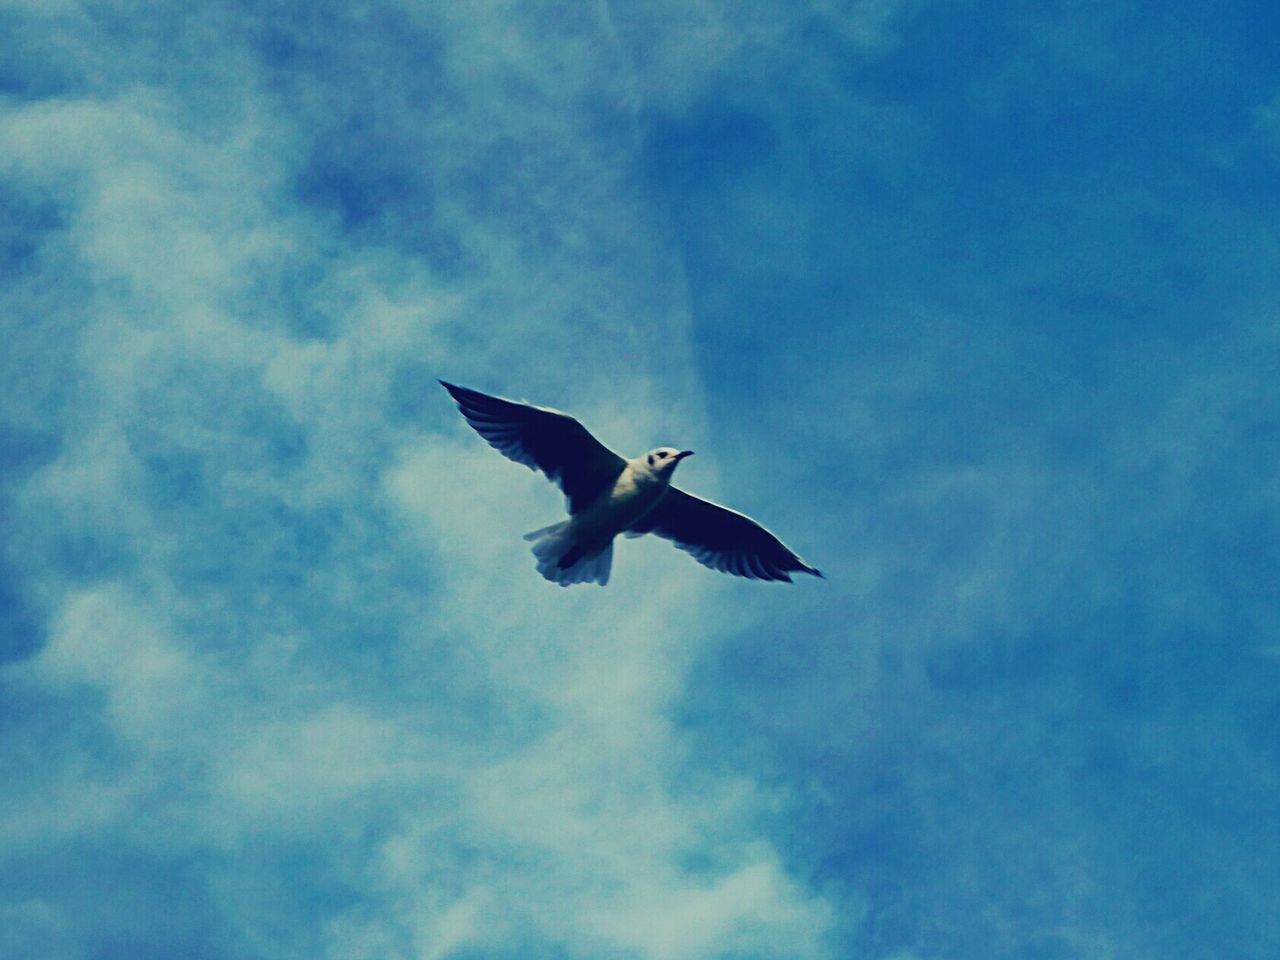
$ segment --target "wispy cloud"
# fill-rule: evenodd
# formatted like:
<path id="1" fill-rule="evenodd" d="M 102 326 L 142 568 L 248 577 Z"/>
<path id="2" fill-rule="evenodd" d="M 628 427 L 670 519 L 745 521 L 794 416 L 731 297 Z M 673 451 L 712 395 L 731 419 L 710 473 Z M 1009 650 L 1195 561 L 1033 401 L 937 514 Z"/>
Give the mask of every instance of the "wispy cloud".
<path id="1" fill-rule="evenodd" d="M 1252 12 L 1051 9 L 818 0 L 747 7 L 721 3 L 242 5 L 8 4 L 0 36 L 0 530 L 0 955 L 242 957 L 795 957 L 1258 956 L 1275 954 L 1276 800 L 1276 385 L 1273 103 L 1280 85 Z M 700 450 L 683 483 L 762 518 L 831 576 L 786 592 L 715 576 L 655 540 L 621 543 L 609 588 L 558 590 L 539 579 L 519 535 L 561 516 L 555 488 L 489 450 L 457 417 L 435 376 L 566 408 L 622 453 L 672 441 Z"/>
<path id="2" fill-rule="evenodd" d="M 544 31 L 538 17 L 496 8 L 437 16 L 388 6 L 331 21 L 301 13 L 235 23 L 216 7 L 193 19 L 116 20 L 69 7 L 59 15 L 67 70 L 88 79 L 59 96 L 9 101 L 1 118 L 5 176 L 16 191 L 50 197 L 59 214 L 9 297 L 29 303 L 40 286 L 73 283 L 72 294 L 45 300 L 70 340 L 54 377 L 38 382 L 56 450 L 14 492 L 24 597 L 44 615 L 43 644 L 4 675 L 30 711 L 10 716 L 7 854 L 18 867 L 34 849 L 65 870 L 90 848 L 149 865 L 123 884 L 139 908 L 104 928 L 98 911 L 78 919 L 57 889 L 4 893 L 15 930 L 57 929 L 70 950 L 197 939 L 206 954 L 448 957 L 545 949 L 671 959 L 771 952 L 819 956 L 830 915 L 753 826 L 753 810 L 770 800 L 737 775 L 703 775 L 704 790 L 682 792 L 683 737 L 669 717 L 691 657 L 718 620 L 716 593 L 640 548 L 619 562 L 619 590 L 569 595 L 543 589 L 517 536 L 560 511 L 556 493 L 480 446 L 429 379 L 436 374 L 571 405 L 621 449 L 642 448 L 675 423 L 697 423 L 700 402 L 679 259 L 637 192 L 630 64 L 583 54 L 608 37 L 594 15 Z M 204 918 L 156 923 L 176 884 Z M 172 860 L 204 864 L 159 883 Z M 39 37 L 51 26 L 29 13 L 22 28 Z M 43 718 L 75 718 L 56 736 Z"/>

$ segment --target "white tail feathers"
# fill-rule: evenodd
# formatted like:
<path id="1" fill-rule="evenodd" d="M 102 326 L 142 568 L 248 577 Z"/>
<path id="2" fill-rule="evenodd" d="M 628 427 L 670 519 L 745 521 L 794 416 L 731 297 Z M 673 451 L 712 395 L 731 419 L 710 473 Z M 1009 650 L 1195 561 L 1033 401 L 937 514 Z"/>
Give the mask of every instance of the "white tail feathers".
<path id="1" fill-rule="evenodd" d="M 589 554 L 581 553 L 577 542 L 568 528 L 568 521 L 562 521 L 524 535 L 525 540 L 534 541 L 532 552 L 537 560 L 537 569 L 543 577 L 562 586 L 578 583 L 595 582 L 603 586 L 607 584 L 611 570 L 612 552 L 612 540 L 603 550 Z"/>

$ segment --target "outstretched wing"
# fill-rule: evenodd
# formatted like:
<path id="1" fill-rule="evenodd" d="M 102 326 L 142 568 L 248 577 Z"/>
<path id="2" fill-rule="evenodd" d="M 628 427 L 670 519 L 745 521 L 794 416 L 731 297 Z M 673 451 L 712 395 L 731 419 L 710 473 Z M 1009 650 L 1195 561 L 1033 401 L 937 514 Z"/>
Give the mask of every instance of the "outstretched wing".
<path id="1" fill-rule="evenodd" d="M 510 401 L 440 381 L 453 398 L 468 423 L 491 445 L 509 459 L 542 472 L 559 486 L 566 496 L 571 515 L 590 504 L 595 497 L 615 480 L 625 467 L 625 461 L 600 443 L 575 419 L 557 410 Z"/>
<path id="2" fill-rule="evenodd" d="M 709 568 L 752 579 L 792 582 L 788 572 L 797 571 L 821 577 L 820 571 L 808 565 L 765 528 L 747 516 L 717 504 L 698 498 L 672 487 L 654 509 L 639 519 L 627 533 L 632 536 L 650 533 L 670 540 Z"/>

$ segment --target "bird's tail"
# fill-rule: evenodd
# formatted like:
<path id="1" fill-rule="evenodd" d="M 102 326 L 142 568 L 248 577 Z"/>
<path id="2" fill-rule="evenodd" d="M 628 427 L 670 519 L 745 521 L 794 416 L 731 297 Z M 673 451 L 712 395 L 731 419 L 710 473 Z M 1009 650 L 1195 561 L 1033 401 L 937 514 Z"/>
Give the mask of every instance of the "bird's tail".
<path id="1" fill-rule="evenodd" d="M 587 553 L 570 531 L 568 521 L 562 521 L 524 535 L 524 539 L 534 541 L 532 551 L 537 561 L 537 569 L 543 577 L 562 586 L 578 583 L 595 582 L 603 586 L 607 584 L 611 570 L 612 552 L 612 541 L 602 550 Z"/>

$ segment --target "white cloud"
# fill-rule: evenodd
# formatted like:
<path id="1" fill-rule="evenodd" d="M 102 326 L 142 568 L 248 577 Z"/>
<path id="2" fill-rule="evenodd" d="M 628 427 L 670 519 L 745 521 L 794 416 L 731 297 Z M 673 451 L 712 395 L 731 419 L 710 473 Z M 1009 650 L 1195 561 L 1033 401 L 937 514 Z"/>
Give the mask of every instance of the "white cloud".
<path id="1" fill-rule="evenodd" d="M 552 941 L 574 944 L 588 928 L 588 948 L 658 958 L 714 956 L 728 949 L 771 949 L 785 942 L 795 956 L 817 955 L 828 918 L 822 903 L 794 887 L 774 864 L 751 859 L 726 824 L 758 802 L 733 781 L 709 784 L 699 795 L 677 797 L 672 790 L 684 762 L 684 749 L 666 716 L 698 639 L 714 629 L 714 604 L 702 594 L 708 581 L 679 575 L 676 565 L 688 560 L 674 551 L 646 554 L 624 542 L 618 549 L 614 582 L 604 591 L 564 591 L 537 579 L 518 532 L 544 523 L 545 500 L 560 501 L 548 486 L 532 504 L 533 485 L 545 483 L 478 443 L 449 441 L 419 449 L 390 472 L 386 488 L 409 522 L 425 530 L 447 570 L 440 612 L 445 621 L 476 632 L 465 639 L 485 652 L 491 675 L 507 697 L 532 698 L 540 707 L 545 733 L 467 778 L 470 829 L 502 847 L 527 851 L 533 872 L 507 875 L 495 897 L 506 914 L 523 912 Z M 679 865 L 692 851 L 709 851 L 728 862 L 721 874 L 703 880 L 686 875 Z"/>
<path id="2" fill-rule="evenodd" d="M 68 597 L 46 645 L 30 666 L 40 677 L 59 686 L 78 685 L 98 688 L 105 693 L 107 716 L 123 736 L 144 739 L 182 735 L 195 703 L 205 695 L 202 672 L 147 603 L 140 602 L 119 585 L 74 593 Z"/>
<path id="3" fill-rule="evenodd" d="M 230 799 L 248 807 L 270 807 L 289 811 L 293 817 L 312 807 L 327 808 L 371 788 L 393 786 L 413 774 L 429 761 L 412 751 L 394 721 L 375 719 L 343 703 L 329 703 L 315 713 L 290 721 L 268 721 L 256 727 L 227 755 L 223 787 Z"/>
<path id="4" fill-rule="evenodd" d="M 0 954 L 10 957 L 39 956 L 48 960 L 72 960 L 83 955 L 76 940 L 72 925 L 57 905 L 35 898 L 18 902 L 0 903 Z"/>
<path id="5" fill-rule="evenodd" d="M 736 951 L 777 953 L 795 957 L 822 956 L 822 939 L 830 919 L 821 908 L 799 892 L 774 861 L 767 860 L 749 863 L 708 885 L 670 886 L 632 896 L 594 919 L 611 940 L 653 960 L 688 960 Z"/>
<path id="6" fill-rule="evenodd" d="M 559 493 L 490 450 L 457 419 L 443 391 L 424 400 L 419 423 L 387 416 L 389 386 L 410 361 L 441 375 L 570 407 L 622 451 L 647 448 L 663 430 L 702 430 L 679 256 L 631 182 L 629 144 L 587 131 L 564 106 L 588 95 L 623 98 L 633 79 L 604 54 L 582 64 L 574 51 L 595 47 L 597 22 L 573 45 L 497 10 L 450 14 L 445 50 L 450 82 L 469 91 L 455 112 L 368 99 L 322 84 L 291 102 L 237 46 L 201 69 L 227 79 L 217 111 L 182 87 L 121 83 L 107 94 L 9 108 L 0 120 L 8 174 L 61 198 L 67 243 L 89 287 L 70 380 L 85 399 L 67 419 L 59 455 L 22 490 L 23 509 L 43 524 L 40 594 L 53 612 L 46 648 L 16 676 L 50 702 L 74 702 L 121 755 L 107 778 L 64 744 L 49 757 L 45 798 L 22 794 L 23 841 L 76 833 L 122 849 L 219 858 L 247 848 L 299 843 L 358 896 L 359 906 L 300 917 L 332 956 L 435 957 L 547 940 L 578 956 L 596 952 L 685 960 L 739 950 L 818 956 L 829 910 L 787 875 L 750 821 L 760 797 L 749 782 L 706 774 L 697 793 L 677 789 L 687 750 L 669 715 L 697 649 L 738 617 L 713 577 L 671 549 L 621 543 L 610 588 L 563 591 L 538 579 L 520 534 L 561 514 Z M 398 162 L 433 184 L 439 231 L 454 231 L 476 266 L 446 279 L 393 234 L 366 236 L 298 203 L 293 188 L 317 132 L 343 111 L 376 113 Z M 208 894 L 254 952 L 307 953 L 279 930 L 271 878 L 210 866 Z M 115 544 L 115 561 L 85 575 L 59 566 L 56 545 L 71 538 Z M 501 196 L 487 214 L 465 198 L 465 177 L 477 170 Z M 152 488 L 165 457 L 188 465 L 189 483 L 158 497 Z M 296 333 L 294 311 L 321 312 L 332 324 L 320 337 Z M 293 518 L 320 546 L 281 545 L 283 517 Z M 297 301 L 274 306 L 256 291 L 286 285 Z M 282 279 L 299 262 L 317 267 L 313 285 Z M 298 434 L 294 460 L 273 455 L 272 442 Z M 109 51 L 93 55 L 100 78 L 112 77 Z M 344 77 L 369 84 L 370 61 Z M 436 650 L 455 672 L 431 672 Z M 505 149 L 515 167 L 492 162 Z"/>

